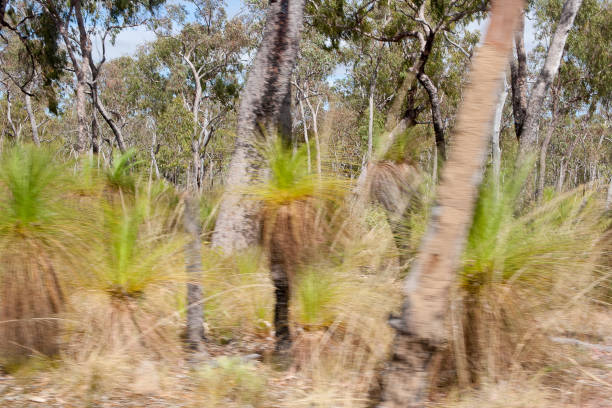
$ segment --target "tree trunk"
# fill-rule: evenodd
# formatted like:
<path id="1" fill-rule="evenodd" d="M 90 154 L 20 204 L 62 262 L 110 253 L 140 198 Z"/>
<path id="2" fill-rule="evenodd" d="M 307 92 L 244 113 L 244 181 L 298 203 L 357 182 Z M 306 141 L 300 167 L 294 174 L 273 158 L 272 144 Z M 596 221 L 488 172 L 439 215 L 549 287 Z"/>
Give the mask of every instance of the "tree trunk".
<path id="1" fill-rule="evenodd" d="M 606 203 L 606 210 L 611 210 L 612 208 L 612 178 L 611 176 L 610 181 L 608 188 Z"/>
<path id="2" fill-rule="evenodd" d="M 512 45 L 512 34 L 520 18 L 523 2 L 515 0 L 501 0 L 492 4 L 490 24 L 481 49 L 475 56 L 471 74 L 472 82 L 465 94 L 464 102 L 459 112 L 455 140 L 451 154 L 442 172 L 442 178 L 437 194 L 438 200 L 418 257 L 405 283 L 404 292 L 406 296 L 400 317 L 389 320 L 397 332 L 392 348 L 393 356 L 384 373 L 381 407 L 424 407 L 428 385 L 428 373 L 433 354 L 442 347 L 447 338 L 445 323 L 449 302 L 450 292 L 472 218 L 479 185 L 482 178 L 482 166 L 486 157 L 501 74 L 507 61 Z"/>
<path id="3" fill-rule="evenodd" d="M 501 85 L 501 89 L 495 111 L 493 126 L 492 141 L 491 145 L 492 149 L 492 164 L 494 183 L 496 184 L 496 188 L 498 189 L 500 180 L 501 162 L 501 153 L 500 140 L 501 126 L 503 110 L 508 93 L 505 75 L 504 76 Z"/>
<path id="4" fill-rule="evenodd" d="M 520 139 L 520 150 L 522 156 L 536 148 L 539 122 L 547 92 L 559 68 L 563 52 L 568 34 L 573 24 L 574 19 L 580 7 L 582 0 L 566 0 L 562 10 L 559 22 L 552 38 L 544 65 L 533 88 L 529 99 L 528 108 L 523 127 Z"/>
<path id="5" fill-rule="evenodd" d="M 432 121 L 434 126 L 435 138 L 436 145 L 438 150 L 438 154 L 441 160 L 446 160 L 446 149 L 443 123 L 440 108 L 440 102 L 437 89 L 433 82 L 427 75 L 421 72 L 417 76 L 418 80 L 425 88 L 428 94 L 431 108 Z"/>
<path id="6" fill-rule="evenodd" d="M 527 61 L 524 40 L 524 16 L 522 16 L 519 27 L 515 33 L 514 37 L 516 53 L 516 59 L 512 57 L 511 64 L 511 78 L 512 100 L 513 112 L 516 138 L 520 141 L 524 120 L 526 115 L 527 103 Z"/>
<path id="7" fill-rule="evenodd" d="M 367 160 L 368 164 L 372 159 L 373 141 L 373 131 L 374 109 L 374 99 L 375 83 L 373 78 L 370 85 L 369 100 L 369 110 L 368 133 L 368 141 Z"/>
<path id="8" fill-rule="evenodd" d="M 270 2 L 263 39 L 254 61 L 242 94 L 238 117 L 237 131 L 238 137 L 230 166 L 226 183 L 231 188 L 225 193 L 220 205 L 218 217 L 212 239 L 213 247 L 222 249 L 227 252 L 247 247 L 258 242 L 260 237 L 259 205 L 238 190 L 256 182 L 261 175 L 262 159 L 256 145 L 258 141 L 274 135 L 281 119 L 280 114 L 289 87 L 291 75 L 296 59 L 303 20 L 304 0 L 276 0 Z"/>
<path id="9" fill-rule="evenodd" d="M 193 191 L 188 192 L 185 200 L 184 223 L 185 229 L 189 236 L 189 240 L 185 246 L 186 271 L 188 279 L 187 286 L 187 343 L 190 350 L 195 351 L 203 351 L 203 346 L 202 342 L 205 338 L 203 315 L 202 267 L 201 251 L 200 228 L 198 209 L 198 202 L 194 188 Z"/>
<path id="10" fill-rule="evenodd" d="M 306 121 L 305 112 L 303 104 L 303 100 L 300 98 L 299 100 L 300 110 L 303 126 L 304 139 L 307 146 L 307 159 L 308 171 L 310 174 L 312 168 L 311 161 L 311 154 L 309 141 L 308 132 Z"/>
<path id="11" fill-rule="evenodd" d="M 563 189 L 564 182 L 566 169 L 566 160 L 563 158 L 561 158 L 558 180 L 557 181 L 557 192 L 561 192 Z"/>
<path id="12" fill-rule="evenodd" d="M 545 182 L 546 172 L 546 162 L 547 150 L 553 135 L 557 123 L 558 113 L 558 97 L 559 81 L 557 81 L 557 86 L 553 89 L 552 98 L 552 106 L 551 121 L 545 138 L 542 144 L 540 152 L 538 178 L 536 188 L 536 201 L 541 201 Z"/>
<path id="13" fill-rule="evenodd" d="M 29 93 L 25 93 L 25 102 L 26 108 L 30 123 L 32 132 L 32 140 L 36 146 L 40 146 L 40 141 L 38 133 L 38 127 L 32 106 L 31 97 Z M 27 92 L 31 92 L 32 86 L 30 85 Z"/>
<path id="14" fill-rule="evenodd" d="M 99 97 L 97 95 L 94 98 L 95 105 L 102 116 L 111 129 L 115 137 L 116 142 L 119 149 L 122 153 L 126 153 L 126 148 L 121 129 L 118 126 L 115 122 L 110 116 L 106 109 L 102 104 Z M 93 91 L 95 93 L 97 93 L 97 87 L 94 86 Z"/>
<path id="15" fill-rule="evenodd" d="M 319 138 L 318 127 L 318 112 L 319 106 L 318 104 L 316 109 L 315 109 L 309 99 L 306 99 L 307 104 L 311 113 L 313 124 L 313 132 L 315 140 L 315 144 L 317 164 L 317 175 L 321 175 L 322 170 L 321 163 L 321 147 Z"/>

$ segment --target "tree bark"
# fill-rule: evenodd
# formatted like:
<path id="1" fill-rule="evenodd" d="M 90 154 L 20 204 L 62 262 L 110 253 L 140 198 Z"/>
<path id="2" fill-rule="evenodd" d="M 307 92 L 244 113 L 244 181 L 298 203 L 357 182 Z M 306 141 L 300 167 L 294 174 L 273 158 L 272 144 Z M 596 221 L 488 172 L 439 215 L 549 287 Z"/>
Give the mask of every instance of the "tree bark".
<path id="1" fill-rule="evenodd" d="M 605 207 L 607 211 L 612 209 L 612 178 L 611 176 L 610 181 L 608 188 L 606 203 L 606 207 Z"/>
<path id="2" fill-rule="evenodd" d="M 501 89 L 495 111 L 491 146 L 492 150 L 492 164 L 494 182 L 497 190 L 499 188 L 501 165 L 501 153 L 500 140 L 501 126 L 503 110 L 508 93 L 505 73 L 501 83 Z"/>
<path id="3" fill-rule="evenodd" d="M 535 151 L 537 144 L 537 138 L 539 122 L 547 92 L 554 78 L 558 71 L 567 37 L 582 2 L 582 0 L 566 0 L 562 10 L 559 22 L 552 38 L 544 65 L 532 90 L 529 100 L 528 107 L 520 139 L 520 151 L 522 156 L 531 151 Z"/>
<path id="4" fill-rule="evenodd" d="M 558 97 L 559 81 L 557 81 L 557 86 L 553 89 L 552 98 L 552 111 L 550 124 L 544 140 L 541 147 L 539 161 L 539 167 L 538 178 L 536 188 L 536 201 L 541 201 L 545 182 L 546 172 L 546 162 L 547 150 L 555 130 L 558 117 Z"/>
<path id="5" fill-rule="evenodd" d="M 256 145 L 258 140 L 264 140 L 268 136 L 274 136 L 281 120 L 281 110 L 289 87 L 291 75 L 296 59 L 303 20 L 304 0 L 275 0 L 270 2 L 263 39 L 254 61 L 242 94 L 238 117 L 237 131 L 238 137 L 230 166 L 226 183 L 229 189 L 225 194 L 220 205 L 218 217 L 212 239 L 212 246 L 228 252 L 247 247 L 258 242 L 260 237 L 259 204 L 248 198 L 239 190 L 256 182 L 261 175 L 262 159 Z"/>
<path id="6" fill-rule="evenodd" d="M 299 101 L 300 111 L 302 119 L 304 138 L 305 142 L 307 146 L 307 158 L 308 172 L 310 173 L 312 168 L 311 161 L 311 154 L 309 141 L 308 132 L 306 121 L 305 112 L 303 104 L 303 101 L 300 97 Z"/>
<path id="7" fill-rule="evenodd" d="M 432 119 L 434 128 L 436 147 L 437 147 L 439 156 L 442 160 L 446 160 L 446 148 L 443 123 L 440 108 L 440 102 L 437 88 L 428 76 L 421 71 L 417 76 L 418 80 L 425 88 L 428 94 L 430 103 Z"/>
<path id="8" fill-rule="evenodd" d="M 35 145 L 38 146 L 40 145 L 40 141 L 38 133 L 38 127 L 32 106 L 31 97 L 29 93 L 25 93 L 25 102 L 26 108 L 30 123 L 32 132 L 32 140 Z M 28 89 L 28 92 L 31 92 L 32 88 L 31 83 Z"/>
<path id="9" fill-rule="evenodd" d="M 185 200 L 184 223 L 185 230 L 189 236 L 189 240 L 185 246 L 186 271 L 188 279 L 187 286 L 187 343 L 190 350 L 195 351 L 203 351 L 203 340 L 205 340 L 203 313 L 202 269 L 200 229 L 197 198 L 195 193 L 195 189 L 192 191 L 188 192 Z"/>
<path id="10" fill-rule="evenodd" d="M 524 40 L 524 14 L 520 21 L 519 27 L 515 33 L 514 39 L 516 52 L 516 58 L 512 58 L 511 63 L 511 78 L 512 100 L 513 112 L 516 138 L 520 141 L 524 120 L 526 115 L 527 103 L 527 61 Z"/>
<path id="11" fill-rule="evenodd" d="M 372 79 L 370 86 L 369 99 L 369 110 L 368 133 L 368 144 L 367 157 L 366 161 L 369 162 L 372 160 L 373 140 L 373 131 L 374 109 L 374 98 L 375 84 Z"/>
<path id="12" fill-rule="evenodd" d="M 520 18 L 523 2 L 518 0 L 501 0 L 493 3 L 490 24 L 481 49 L 475 56 L 471 74 L 472 82 L 465 94 L 464 102 L 459 112 L 455 140 L 450 156 L 444 168 L 437 196 L 438 203 L 432 211 L 432 217 L 418 257 L 405 283 L 404 292 L 406 296 L 400 317 L 390 319 L 390 323 L 396 330 L 396 336 L 392 348 L 393 356 L 383 375 L 383 390 L 381 407 L 424 407 L 428 385 L 428 373 L 434 353 L 443 346 L 447 338 L 445 319 L 449 303 L 450 291 L 471 222 L 489 141 L 496 98 L 502 71 L 507 62 L 512 45 L 512 34 Z"/>

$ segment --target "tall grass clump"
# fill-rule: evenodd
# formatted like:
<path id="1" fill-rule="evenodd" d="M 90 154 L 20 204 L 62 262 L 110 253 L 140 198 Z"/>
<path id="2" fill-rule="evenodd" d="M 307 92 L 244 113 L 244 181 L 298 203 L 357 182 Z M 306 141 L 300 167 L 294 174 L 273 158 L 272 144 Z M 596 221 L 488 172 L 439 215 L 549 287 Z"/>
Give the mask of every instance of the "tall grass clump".
<path id="1" fill-rule="evenodd" d="M 59 350 L 58 336 L 60 328 L 58 314 L 64 310 L 65 301 L 61 280 L 61 270 L 78 249 L 74 245 L 77 225 L 66 203 L 66 197 L 72 181 L 65 175 L 69 172 L 58 164 L 49 151 L 31 146 L 19 146 L 7 150 L 0 159 L 0 354 L 3 358 L 18 359 L 31 355 L 56 355 Z"/>
<path id="2" fill-rule="evenodd" d="M 178 216 L 175 194 L 165 183 L 140 181 L 135 174 L 133 188 L 126 190 L 122 187 L 115 191 L 109 191 L 99 198 L 97 218 L 94 226 L 97 232 L 90 238 L 90 249 L 87 266 L 77 277 L 81 290 L 76 292 L 73 298 L 77 320 L 87 320 L 82 327 L 75 327 L 73 343 L 79 343 L 78 354 L 85 356 L 93 352 L 140 351 L 161 354 L 165 349 L 170 338 L 156 322 L 165 315 L 171 314 L 175 297 L 175 286 L 184 281 L 180 256 L 183 240 L 176 230 Z M 121 176 L 124 181 L 127 176 Z"/>
<path id="3" fill-rule="evenodd" d="M 481 189 L 459 276 L 459 290 L 451 306 L 452 352 L 460 386 L 482 381 L 497 381 L 503 373 L 508 374 L 510 369 L 538 369 L 554 363 L 547 335 L 570 304 L 575 301 L 576 288 L 587 289 L 594 279 L 601 249 L 598 245 L 605 223 L 602 217 L 602 203 L 593 190 L 580 189 L 560 195 L 522 214 L 518 213 L 521 193 L 530 168 L 526 166 L 511 175 L 506 175 L 505 182 L 498 185 L 489 176 Z"/>

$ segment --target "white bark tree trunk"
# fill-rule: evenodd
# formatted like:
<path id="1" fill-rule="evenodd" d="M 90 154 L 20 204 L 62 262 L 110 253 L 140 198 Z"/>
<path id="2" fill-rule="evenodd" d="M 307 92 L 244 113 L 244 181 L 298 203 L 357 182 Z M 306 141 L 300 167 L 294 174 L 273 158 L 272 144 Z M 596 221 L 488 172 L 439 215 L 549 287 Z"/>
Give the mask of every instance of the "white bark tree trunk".
<path id="1" fill-rule="evenodd" d="M 537 144 L 537 138 L 539 123 L 544 104 L 545 97 L 552 82 L 558 71 L 566 41 L 569 33 L 582 2 L 582 0 L 566 0 L 561 13 L 560 19 L 551 41 L 544 65 L 532 90 L 529 100 L 528 107 L 521 135 L 520 146 L 521 154 L 524 155 L 529 152 L 535 151 Z"/>

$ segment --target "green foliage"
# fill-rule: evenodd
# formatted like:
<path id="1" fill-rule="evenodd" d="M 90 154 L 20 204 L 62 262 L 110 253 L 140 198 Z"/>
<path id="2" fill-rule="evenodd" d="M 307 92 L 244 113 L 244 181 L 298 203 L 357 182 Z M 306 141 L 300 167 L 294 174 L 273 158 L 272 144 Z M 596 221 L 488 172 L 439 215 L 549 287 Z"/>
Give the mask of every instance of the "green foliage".
<path id="1" fill-rule="evenodd" d="M 525 165 L 521 170 L 512 175 L 506 176 L 505 181 L 498 190 L 490 176 L 482 186 L 464 256 L 463 268 L 460 274 L 462 284 L 469 292 L 476 293 L 486 284 L 511 280 L 545 283 L 549 281 L 555 268 L 576 267 L 585 261 L 585 243 L 592 241 L 601 231 L 600 218 L 597 201 L 592 194 L 582 195 L 575 192 L 549 199 L 546 203 L 522 216 L 516 216 L 515 212 L 519 202 L 519 198 L 531 165 Z"/>
<path id="2" fill-rule="evenodd" d="M 296 304 L 296 321 L 307 328 L 313 328 L 326 327 L 333 323 L 335 317 L 334 306 L 337 306 L 337 300 L 336 287 L 332 279 L 325 272 L 318 270 L 307 270 L 302 273 L 298 284 L 296 290 L 297 299 Z"/>
<path id="3" fill-rule="evenodd" d="M 278 138 L 267 146 L 264 155 L 267 160 L 270 171 L 270 177 L 268 182 L 260 184 L 249 190 L 253 194 L 268 205 L 273 206 L 282 205 L 294 201 L 316 197 L 325 199 L 336 200 L 342 196 L 345 184 L 340 180 L 313 174 L 308 172 L 307 159 L 307 150 L 310 146 L 304 145 L 300 146 L 295 153 L 291 149 L 284 146 L 282 140 Z"/>
<path id="4" fill-rule="evenodd" d="M 2 194 L 0 198 L 0 236 L 28 235 L 46 231 L 51 227 L 55 226 L 63 212 L 62 195 L 70 181 L 63 175 L 65 170 L 56 161 L 51 152 L 29 145 L 15 147 L 6 151 L 1 158 L 0 169 L 0 190 Z"/>
<path id="5" fill-rule="evenodd" d="M 119 190 L 132 191 L 133 193 L 135 186 L 135 178 L 132 172 L 133 167 L 137 164 L 134 160 L 135 153 L 135 149 L 131 149 L 122 154 L 115 154 L 110 167 L 105 172 L 107 182 L 110 187 Z"/>
<path id="6" fill-rule="evenodd" d="M 99 245 L 94 255 L 93 276 L 89 283 L 93 288 L 104 291 L 117 298 L 140 298 L 149 287 L 171 281 L 178 278 L 169 272 L 168 263 L 175 259 L 182 242 L 172 235 L 164 235 L 164 221 L 167 216 L 168 202 L 159 198 L 166 190 L 158 186 L 152 195 L 151 187 L 147 190 L 136 185 L 136 192 L 134 196 L 126 196 L 121 192 L 119 199 L 112 202 L 102 203 L 101 233 L 98 237 Z"/>

